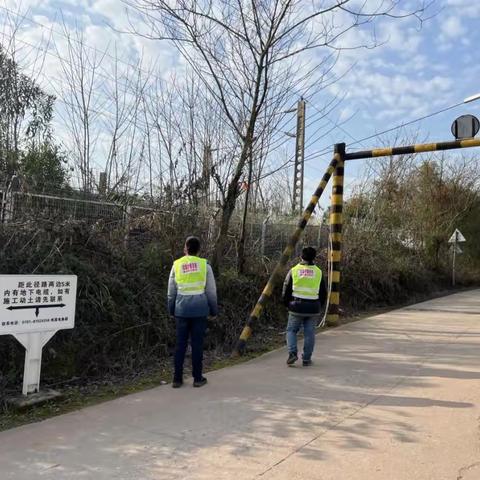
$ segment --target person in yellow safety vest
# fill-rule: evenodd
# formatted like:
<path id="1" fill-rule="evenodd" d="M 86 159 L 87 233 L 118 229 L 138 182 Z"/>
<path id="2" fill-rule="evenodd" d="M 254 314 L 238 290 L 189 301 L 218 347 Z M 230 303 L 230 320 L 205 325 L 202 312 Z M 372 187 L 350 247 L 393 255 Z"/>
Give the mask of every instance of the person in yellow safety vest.
<path id="1" fill-rule="evenodd" d="M 311 359 L 315 343 L 315 328 L 318 322 L 318 318 L 322 308 L 326 304 L 327 293 L 324 276 L 320 268 L 315 265 L 316 251 L 313 247 L 306 247 L 302 249 L 301 262 L 290 270 L 285 280 L 282 293 L 284 304 L 288 307 L 289 313 L 286 338 L 288 350 L 287 364 L 291 366 L 298 360 L 297 343 L 297 333 L 303 326 L 304 335 L 303 366 L 309 366 L 313 363 Z"/>
<path id="2" fill-rule="evenodd" d="M 177 389 L 183 385 L 183 366 L 189 338 L 190 336 L 192 351 L 192 373 L 194 381 L 193 387 L 201 387 L 207 383 L 207 379 L 203 375 L 203 346 L 208 316 L 215 317 L 218 313 L 216 285 L 212 269 L 205 259 L 199 257 L 201 243 L 197 237 L 187 237 L 184 248 L 184 256 L 174 262 L 170 274 L 168 285 L 168 307 L 170 316 L 175 319 L 176 327 L 176 345 L 174 359 L 174 373 L 172 387 Z"/>

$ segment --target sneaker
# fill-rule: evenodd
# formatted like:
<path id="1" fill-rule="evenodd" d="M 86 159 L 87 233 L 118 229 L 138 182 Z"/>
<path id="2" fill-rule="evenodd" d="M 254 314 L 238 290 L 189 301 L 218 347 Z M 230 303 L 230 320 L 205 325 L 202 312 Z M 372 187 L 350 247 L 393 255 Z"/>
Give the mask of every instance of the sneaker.
<path id="1" fill-rule="evenodd" d="M 181 380 L 173 380 L 172 384 L 172 388 L 179 388 L 183 385 L 183 381 Z"/>
<path id="2" fill-rule="evenodd" d="M 293 365 L 298 359 L 298 357 L 296 353 L 289 353 L 289 355 L 286 363 L 288 364 L 286 365 Z"/>
<path id="3" fill-rule="evenodd" d="M 193 386 L 198 388 L 203 386 L 207 384 L 207 379 L 204 377 L 201 378 L 201 379 L 197 381 L 197 380 L 194 381 Z"/>
<path id="4" fill-rule="evenodd" d="M 312 364 L 312 360 L 303 360 L 303 362 L 302 362 L 304 367 L 311 366 Z"/>

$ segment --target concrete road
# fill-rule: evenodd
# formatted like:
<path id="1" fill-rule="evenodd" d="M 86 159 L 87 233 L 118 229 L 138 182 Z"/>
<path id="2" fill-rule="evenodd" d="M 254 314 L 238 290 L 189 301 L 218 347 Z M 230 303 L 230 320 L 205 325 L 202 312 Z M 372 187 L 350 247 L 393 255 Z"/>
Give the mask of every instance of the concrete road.
<path id="1" fill-rule="evenodd" d="M 190 384 L 178 391 L 165 386 L 0 434 L 0 480 L 50 479 L 141 480 L 205 479 L 326 480 L 352 479 L 357 480 L 480 480 L 480 290 L 458 294 L 387 313 L 322 333 L 318 336 L 314 366 L 289 368 L 285 366 L 286 351 L 280 350 L 248 363 L 209 374 L 209 386 L 194 390 Z"/>

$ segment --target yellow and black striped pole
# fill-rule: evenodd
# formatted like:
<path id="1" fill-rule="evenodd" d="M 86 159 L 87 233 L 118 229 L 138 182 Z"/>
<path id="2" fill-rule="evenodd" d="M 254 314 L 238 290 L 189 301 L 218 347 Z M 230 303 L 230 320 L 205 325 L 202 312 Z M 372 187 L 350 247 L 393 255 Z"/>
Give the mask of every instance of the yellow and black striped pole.
<path id="1" fill-rule="evenodd" d="M 328 326 L 337 326 L 339 318 L 340 284 L 342 232 L 343 220 L 343 201 L 344 169 L 345 143 L 335 144 L 334 153 L 339 159 L 333 175 L 333 180 L 330 215 L 330 254 L 328 259 L 329 265 L 328 271 L 332 277 L 328 279 L 330 283 L 328 307 L 326 320 Z"/>
<path id="2" fill-rule="evenodd" d="M 275 287 L 282 279 L 283 270 L 294 250 L 316 206 L 340 160 L 340 156 L 336 153 L 311 199 L 308 205 L 305 209 L 294 233 L 290 238 L 288 243 L 284 250 L 280 259 L 270 277 L 263 291 L 250 315 L 238 341 L 234 355 L 241 355 L 245 352 L 246 343 L 252 334 L 253 324 L 260 316 L 265 306 L 271 297 Z"/>
<path id="3" fill-rule="evenodd" d="M 438 151 L 476 147 L 480 147 L 480 139 L 472 138 L 467 139 L 446 142 L 442 142 L 422 144 L 416 144 L 408 146 L 382 148 L 364 151 L 353 152 L 345 154 L 345 160 L 351 160 L 371 158 L 386 156 L 406 155 L 407 154 L 431 152 L 432 151 Z"/>

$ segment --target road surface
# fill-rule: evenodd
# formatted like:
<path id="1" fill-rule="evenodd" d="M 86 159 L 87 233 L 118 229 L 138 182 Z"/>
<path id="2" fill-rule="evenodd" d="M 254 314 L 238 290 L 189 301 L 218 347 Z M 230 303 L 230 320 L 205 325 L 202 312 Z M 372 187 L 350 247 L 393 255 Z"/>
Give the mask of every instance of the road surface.
<path id="1" fill-rule="evenodd" d="M 276 351 L 250 362 L 209 374 L 209 386 L 194 390 L 190 383 L 178 390 L 164 386 L 31 425 L 0 433 L 0 479 L 5 480 L 49 479 L 140 480 L 206 480 L 235 479 L 294 480 L 298 479 L 341 480 L 479 480 L 480 474 L 480 289 L 435 300 L 387 313 L 318 334 L 314 366 L 289 368 L 285 365 L 286 351 Z"/>

